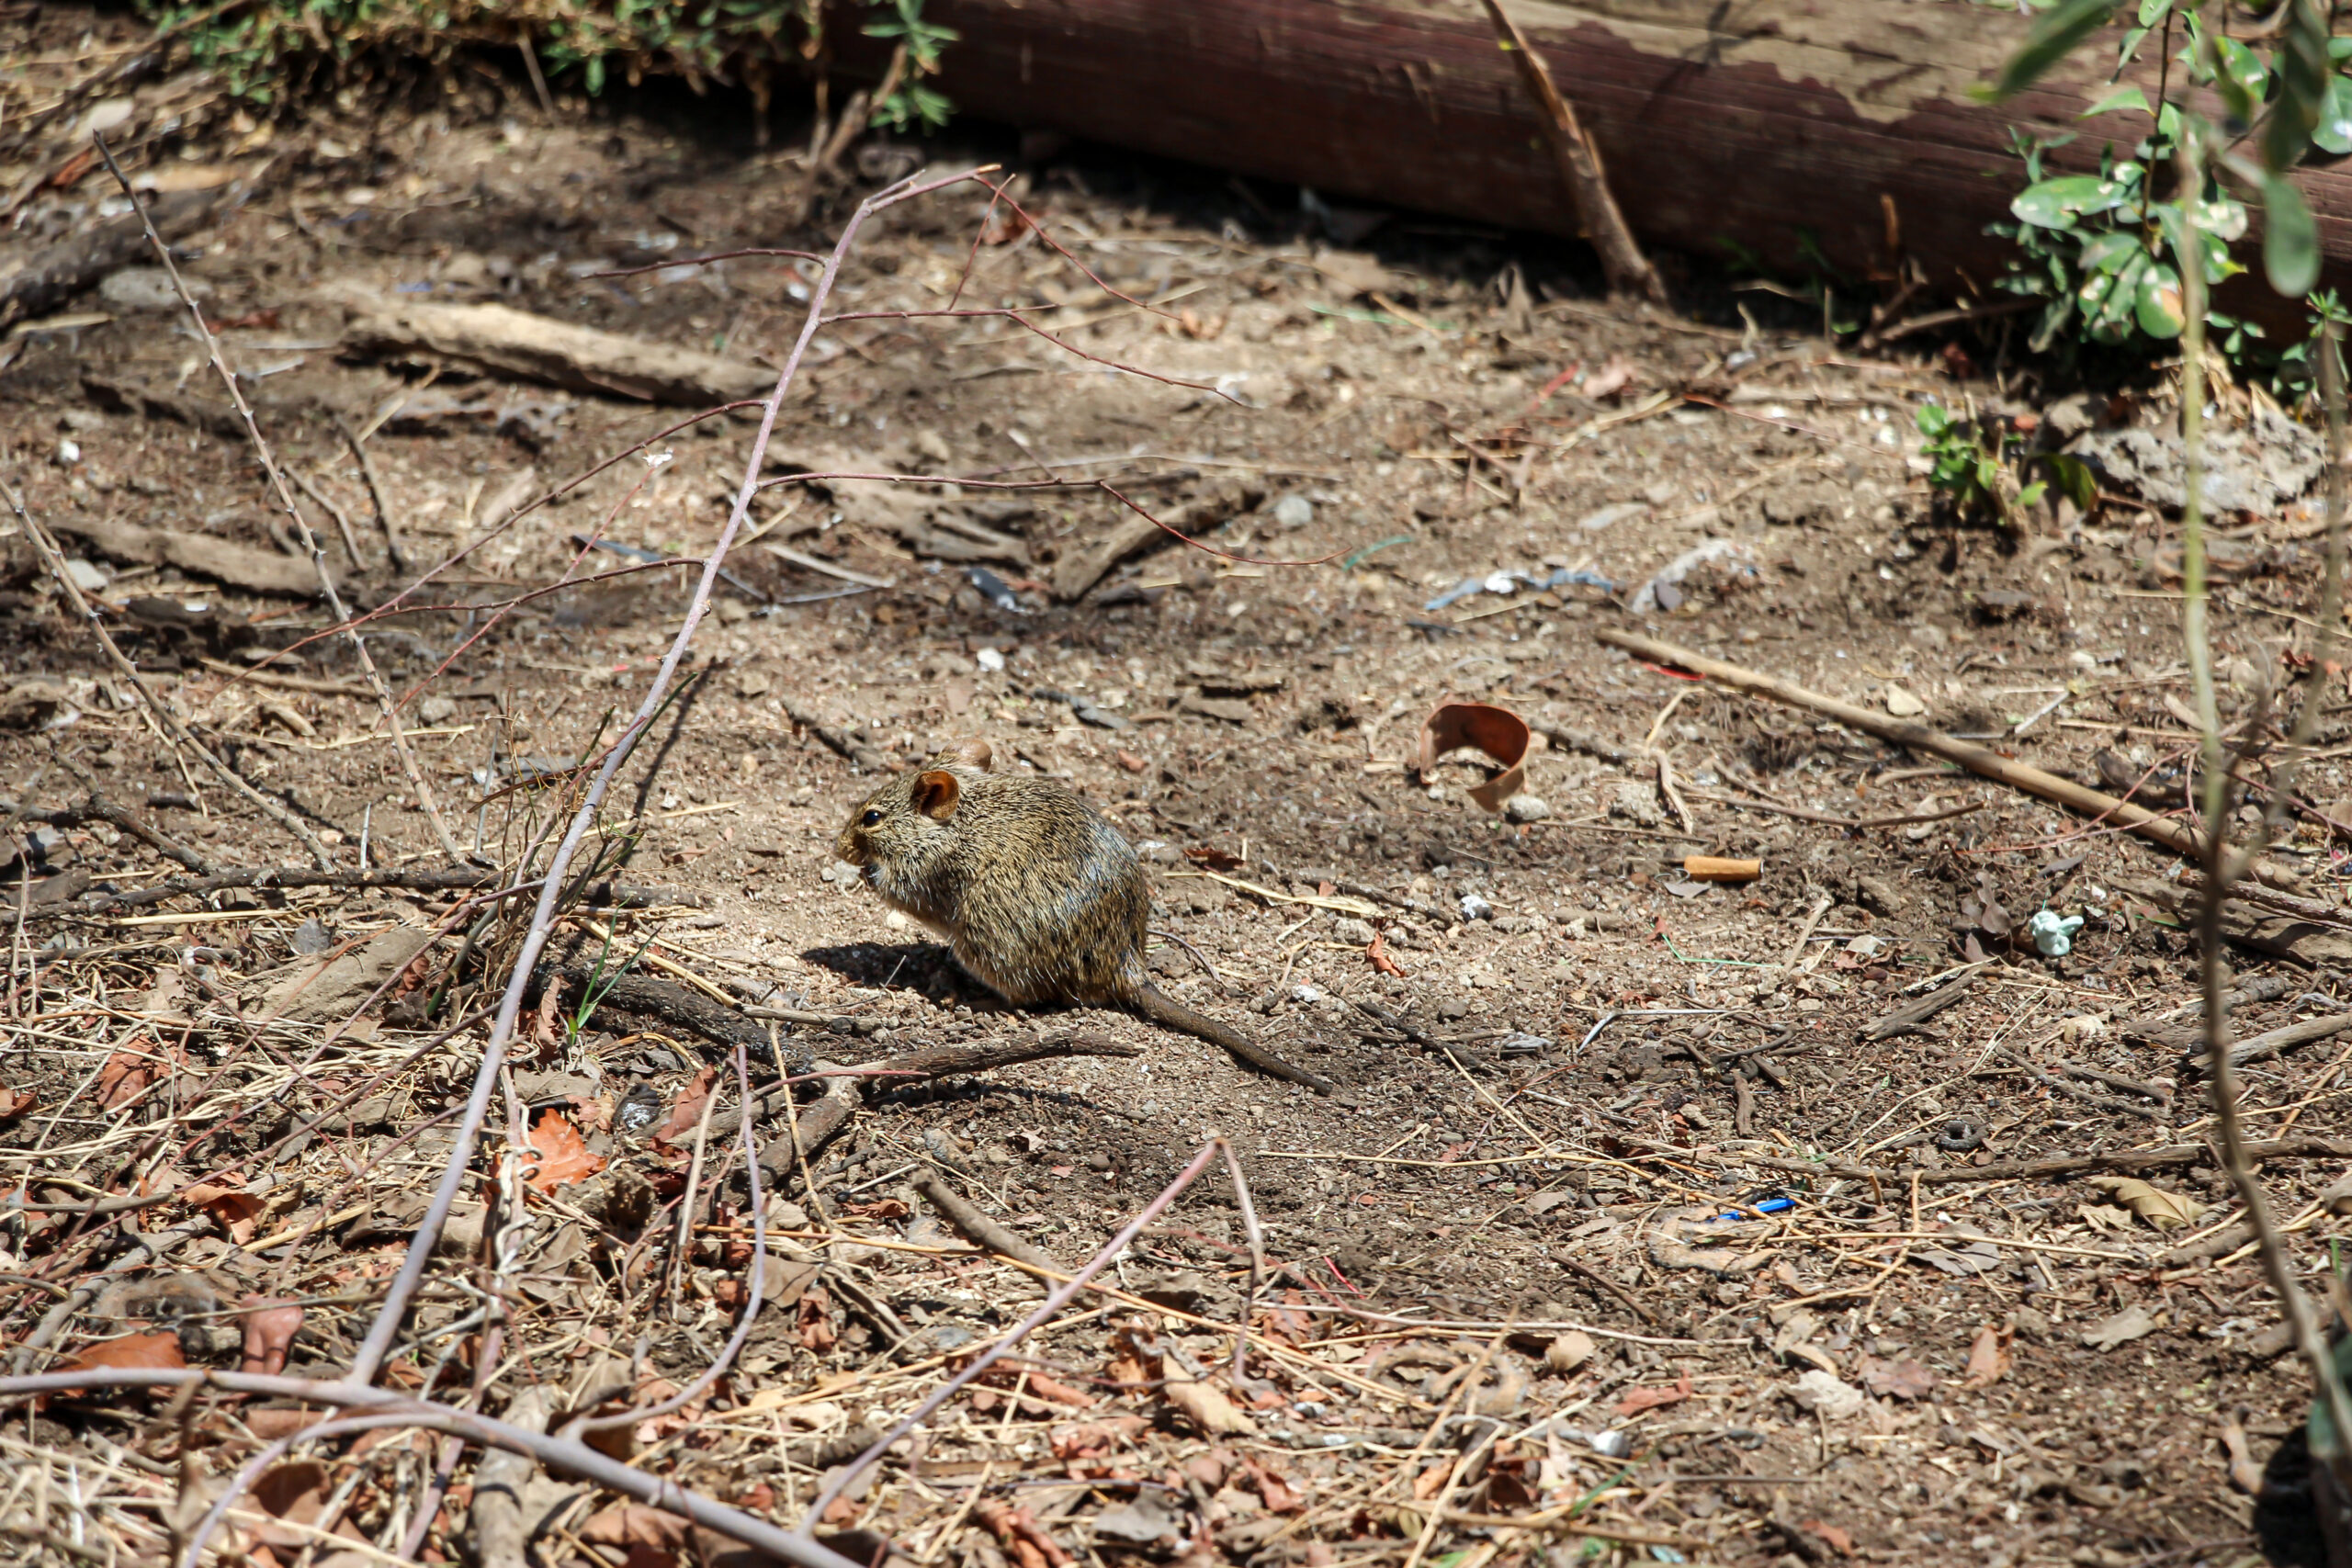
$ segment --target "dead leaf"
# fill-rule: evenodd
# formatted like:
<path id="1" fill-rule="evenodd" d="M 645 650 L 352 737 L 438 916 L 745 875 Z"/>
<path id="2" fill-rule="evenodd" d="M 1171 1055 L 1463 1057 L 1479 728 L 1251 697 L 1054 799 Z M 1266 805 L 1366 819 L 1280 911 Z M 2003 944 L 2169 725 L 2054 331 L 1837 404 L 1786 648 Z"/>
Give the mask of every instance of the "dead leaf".
<path id="1" fill-rule="evenodd" d="M 160 1065 L 146 1055 L 128 1049 L 119 1049 L 110 1055 L 101 1069 L 96 1089 L 100 1102 L 107 1109 L 117 1109 L 153 1085 L 160 1071 Z"/>
<path id="2" fill-rule="evenodd" d="M 1825 1524 L 1817 1520 L 1802 1521 L 1800 1527 L 1831 1547 L 1841 1555 L 1851 1555 L 1855 1550 L 1850 1533 L 1841 1528 Z"/>
<path id="3" fill-rule="evenodd" d="M 651 1136 L 658 1142 L 677 1143 L 696 1130 L 717 1077 L 716 1068 L 706 1066 L 697 1072 L 692 1080 L 680 1091 L 670 1116 Z"/>
<path id="4" fill-rule="evenodd" d="M 1240 1461 L 1253 1479 L 1267 1512 L 1278 1514 L 1295 1511 L 1304 1506 L 1303 1494 L 1277 1473 L 1256 1460 L 1244 1454 Z"/>
<path id="5" fill-rule="evenodd" d="M 2087 1179 L 2087 1184 L 2105 1191 L 2158 1231 L 2190 1224 L 2206 1210 L 2206 1205 L 2181 1195 L 2166 1192 L 2140 1179 L 2116 1176 L 2096 1176 Z"/>
<path id="6" fill-rule="evenodd" d="M 1980 1327 L 1973 1340 L 1959 1387 L 1965 1389 L 1981 1389 L 1998 1382 L 2009 1369 L 2008 1336 L 1993 1325 L 1987 1324 Z"/>
<path id="7" fill-rule="evenodd" d="M 1076 1560 L 1038 1525 L 1030 1508 L 1014 1508 L 1000 1503 L 982 1501 L 975 1506 L 973 1512 L 1012 1554 L 1020 1568 L 1066 1568 Z"/>
<path id="8" fill-rule="evenodd" d="M 1564 1374 L 1570 1372 L 1590 1360 L 1596 1352 L 1597 1347 L 1589 1336 L 1578 1330 L 1569 1330 L 1555 1337 L 1546 1348 L 1544 1354 L 1544 1365 L 1553 1372 Z"/>
<path id="9" fill-rule="evenodd" d="M 332 1477 L 325 1462 L 314 1460 L 300 1460 L 274 1464 L 254 1480 L 248 1495 L 253 1504 L 270 1517 L 296 1527 L 316 1526 L 323 1514 Z M 292 1554 L 316 1538 L 312 1529 L 278 1528 L 264 1521 L 248 1525 L 254 1541 Z"/>
<path id="10" fill-rule="evenodd" d="M 1657 1387 L 1636 1388 L 1630 1391 L 1616 1404 L 1615 1410 L 1620 1416 L 1629 1416 L 1643 1411 L 1680 1403 L 1690 1398 L 1693 1391 L 1690 1376 L 1686 1371 L 1674 1385 L 1662 1388 Z"/>
<path id="11" fill-rule="evenodd" d="M 1228 872 L 1242 868 L 1244 862 L 1228 852 L 1210 846 L 1193 846 L 1183 850 L 1184 856 L 1195 864 L 1213 871 Z"/>
<path id="12" fill-rule="evenodd" d="M 263 1197 L 224 1185 L 201 1183 L 186 1188 L 180 1195 L 215 1220 L 237 1245 L 243 1246 L 254 1238 L 260 1219 L 266 1211 L 266 1201 Z"/>
<path id="13" fill-rule="evenodd" d="M 1857 1362 L 1856 1371 L 1865 1388 L 1872 1393 L 1909 1400 L 1922 1399 L 1936 1386 L 1937 1379 L 1931 1371 L 1916 1359 L 1886 1360 L 1865 1353 Z"/>
<path id="14" fill-rule="evenodd" d="M 2084 1344 L 2094 1349 L 2106 1350 L 2140 1338 L 2154 1331 L 2160 1325 L 2160 1319 L 2145 1304 L 2134 1303 L 2098 1325 L 2084 1331 L 2081 1337 Z"/>
<path id="15" fill-rule="evenodd" d="M 1467 791 L 1473 800 L 1489 812 L 1499 812 L 1502 803 L 1521 791 L 1525 782 L 1524 761 L 1532 735 L 1525 720 L 1509 709 L 1493 705 L 1441 701 L 1422 722 L 1414 771 L 1425 777 L 1433 771 L 1441 758 L 1465 746 L 1484 751 L 1503 772 Z"/>
<path id="16" fill-rule="evenodd" d="M 8 1090 L 0 1089 L 0 1122 L 12 1121 L 21 1117 L 40 1104 L 39 1095 L 32 1089 Z"/>
<path id="17" fill-rule="evenodd" d="M 639 1550 L 673 1556 L 684 1549 L 691 1523 L 681 1516 L 634 1502 L 610 1504 L 593 1514 L 573 1532 L 588 1545 L 618 1548 L 629 1553 L 631 1564 L 638 1562 Z"/>
<path id="18" fill-rule="evenodd" d="M 1366 950 L 1366 955 L 1375 973 L 1402 978 L 1406 975 L 1385 948 L 1385 931 L 1375 932 L 1374 939 Z"/>
<path id="19" fill-rule="evenodd" d="M 243 1314 L 243 1338 L 240 1371 L 274 1376 L 283 1371 L 293 1337 L 304 1324 L 304 1308 L 300 1304 L 285 1303 L 257 1295 L 247 1295 L 241 1303 L 246 1310 Z"/>
<path id="20" fill-rule="evenodd" d="M 530 1130 L 527 1145 L 540 1156 L 526 1182 L 534 1190 L 547 1194 L 558 1187 L 594 1174 L 606 1165 L 604 1157 L 590 1152 L 574 1124 L 557 1109 L 547 1109 Z"/>
<path id="21" fill-rule="evenodd" d="M 1094 1457 L 1134 1443 L 1149 1428 L 1149 1422 L 1140 1416 L 1121 1416 L 1096 1421 L 1072 1424 L 1052 1429 L 1047 1438 L 1056 1457 L 1066 1461 Z"/>
<path id="22" fill-rule="evenodd" d="M 1188 1417 L 1204 1435 L 1213 1437 L 1227 1435 L 1254 1435 L 1258 1429 L 1253 1420 L 1213 1384 L 1172 1378 L 1163 1384 L 1162 1393 L 1168 1403 Z"/>
<path id="23" fill-rule="evenodd" d="M 49 1370 L 58 1371 L 108 1369 L 179 1370 L 187 1366 L 176 1333 L 156 1332 L 124 1336 L 86 1346 L 68 1360 Z M 78 1388 L 58 1391 L 62 1396 L 86 1392 Z M 47 1395 L 38 1402 L 45 1406 Z"/>
<path id="24" fill-rule="evenodd" d="M 798 1303 L 797 1337 L 804 1348 L 820 1353 L 831 1349 L 838 1337 L 831 1321 L 830 1296 L 821 1287 L 808 1289 L 800 1297 Z"/>

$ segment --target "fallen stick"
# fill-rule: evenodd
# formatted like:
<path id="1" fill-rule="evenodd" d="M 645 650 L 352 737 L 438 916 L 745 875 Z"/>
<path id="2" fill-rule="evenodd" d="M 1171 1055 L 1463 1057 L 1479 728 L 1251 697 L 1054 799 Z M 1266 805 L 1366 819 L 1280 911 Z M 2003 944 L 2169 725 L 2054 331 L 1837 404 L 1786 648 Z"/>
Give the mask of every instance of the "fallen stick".
<path id="1" fill-rule="evenodd" d="M 381 299 L 356 287 L 341 286 L 323 290 L 320 298 L 346 310 L 345 341 L 359 348 L 427 355 L 499 375 L 537 380 L 573 389 L 667 404 L 698 406 L 762 397 L 776 378 L 766 368 L 628 335 L 588 328 L 498 304 L 443 305 Z"/>
<path id="2" fill-rule="evenodd" d="M 1728 1152 L 1719 1156 L 1725 1165 L 1742 1164 L 1780 1171 L 1898 1184 L 1913 1180 L 1930 1186 L 2017 1179 L 2053 1179 L 2092 1172 L 2134 1173 L 2219 1163 L 2216 1152 L 2210 1145 L 2195 1144 L 2110 1152 L 2087 1156 L 2057 1156 L 2036 1159 L 1995 1162 L 1984 1166 L 1894 1169 L 1835 1160 L 1813 1162 Z M 2250 1161 L 2293 1158 L 2352 1159 L 2352 1140 L 2307 1136 L 2246 1145 Z"/>
<path id="3" fill-rule="evenodd" d="M 916 1190 L 937 1208 L 966 1236 L 987 1250 L 1041 1269 L 1061 1269 L 1061 1265 L 1010 1231 L 951 1189 L 935 1174 L 923 1176 L 915 1182 Z"/>
<path id="4" fill-rule="evenodd" d="M 319 870 L 296 865 L 215 872 L 202 875 L 175 878 L 144 888 L 107 896 L 61 913 L 92 916 L 154 905 L 178 897 L 200 897 L 222 890 L 313 887 L 349 890 L 386 887 L 424 892 L 468 892 L 498 885 L 503 874 L 481 869 L 384 869 L 365 871 Z M 680 888 L 627 884 L 602 878 L 580 890 L 587 905 L 604 907 L 638 908 L 664 905 L 700 906 L 704 897 Z M 73 815 L 106 815 L 101 809 L 75 808 Z M 28 813 L 28 817 L 56 818 L 66 813 Z"/>
<path id="5" fill-rule="evenodd" d="M 1572 107 L 1560 95 L 1543 59 L 1498 0 L 1485 0 L 1486 9 L 1539 110 L 1539 126 L 1573 204 L 1577 229 L 1598 251 L 1611 292 L 1636 294 L 1655 303 L 1666 303 L 1667 292 L 1661 278 L 1638 246 L 1609 186 L 1598 149 L 1585 132 Z"/>
<path id="6" fill-rule="evenodd" d="M 2233 1066 L 2241 1066 L 2325 1039 L 2352 1029 L 2352 1013 L 2339 1013 L 2293 1023 L 2233 1043 L 2228 1052 Z M 2196 1052 L 2184 1055 L 2183 1067 L 2200 1072 L 2211 1070 L 2214 1058 L 2210 1052 Z"/>
<path id="7" fill-rule="evenodd" d="M 1595 634 L 1597 641 L 1657 663 L 1675 666 L 1754 695 L 1818 713 L 1893 744 L 1951 761 L 1984 777 L 2131 830 L 2191 860 L 2203 860 L 2202 834 L 2164 816 L 1924 726 L 1888 717 L 1775 678 L 1640 634 L 1605 627 Z M 2290 880 L 2286 873 L 2265 863 L 2254 866 L 2252 874 L 2263 881 Z"/>

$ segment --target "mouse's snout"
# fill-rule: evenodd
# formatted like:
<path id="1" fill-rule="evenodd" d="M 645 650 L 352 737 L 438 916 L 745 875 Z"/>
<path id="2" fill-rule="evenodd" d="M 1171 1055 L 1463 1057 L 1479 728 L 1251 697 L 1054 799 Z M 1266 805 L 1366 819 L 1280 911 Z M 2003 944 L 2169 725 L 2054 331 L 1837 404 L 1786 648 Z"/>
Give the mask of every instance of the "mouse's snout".
<path id="1" fill-rule="evenodd" d="M 853 865 L 863 867 L 870 863 L 872 857 L 867 833 L 854 817 L 837 837 L 833 851 L 837 858 Z"/>

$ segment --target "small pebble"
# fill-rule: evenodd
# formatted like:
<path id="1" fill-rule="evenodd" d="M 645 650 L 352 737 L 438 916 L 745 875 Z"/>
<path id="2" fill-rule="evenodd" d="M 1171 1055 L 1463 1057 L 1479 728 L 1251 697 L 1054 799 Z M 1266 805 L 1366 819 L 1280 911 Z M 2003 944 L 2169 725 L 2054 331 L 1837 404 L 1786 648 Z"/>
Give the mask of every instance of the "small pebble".
<path id="1" fill-rule="evenodd" d="M 442 694 L 424 698 L 419 705 L 417 712 L 420 719 L 427 725 L 439 725 L 452 717 L 457 713 L 457 705 L 453 699 Z"/>
<path id="2" fill-rule="evenodd" d="M 1515 823 L 1528 823 L 1547 819 L 1551 815 L 1551 809 L 1546 801 L 1532 794 L 1521 793 L 1511 796 L 1505 802 L 1504 812 L 1508 819 Z"/>
<path id="3" fill-rule="evenodd" d="M 1286 528 L 1303 527 L 1312 523 L 1315 513 L 1314 504 L 1303 495 L 1292 494 L 1282 497 L 1272 508 L 1272 518 L 1279 525 Z"/>
<path id="4" fill-rule="evenodd" d="M 1003 654 L 993 648 L 984 647 L 976 650 L 974 657 L 976 662 L 981 670 L 990 672 L 1001 672 L 1005 667 L 1005 660 Z"/>

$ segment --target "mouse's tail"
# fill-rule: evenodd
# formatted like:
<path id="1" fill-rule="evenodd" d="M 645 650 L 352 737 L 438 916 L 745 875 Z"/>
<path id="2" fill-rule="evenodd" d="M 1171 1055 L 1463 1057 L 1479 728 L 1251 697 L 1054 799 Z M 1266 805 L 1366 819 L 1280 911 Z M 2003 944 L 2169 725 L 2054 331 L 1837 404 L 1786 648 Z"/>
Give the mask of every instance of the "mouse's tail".
<path id="1" fill-rule="evenodd" d="M 1147 982 L 1137 984 L 1126 1000 L 1135 1010 L 1152 1021 L 1214 1043 L 1250 1066 L 1327 1095 L 1334 1091 L 1330 1081 L 1288 1062 L 1230 1026 L 1174 1001 Z"/>

